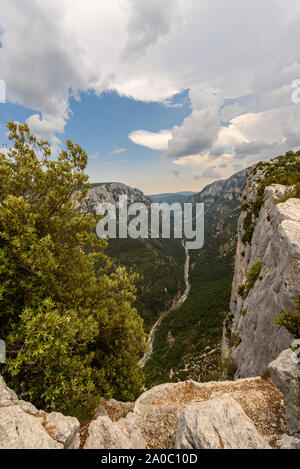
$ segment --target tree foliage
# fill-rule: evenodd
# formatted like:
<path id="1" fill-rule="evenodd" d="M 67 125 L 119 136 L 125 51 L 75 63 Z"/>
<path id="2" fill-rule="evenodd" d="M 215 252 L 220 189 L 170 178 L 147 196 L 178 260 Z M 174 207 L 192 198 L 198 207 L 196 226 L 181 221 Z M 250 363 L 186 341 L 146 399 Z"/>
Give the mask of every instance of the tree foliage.
<path id="1" fill-rule="evenodd" d="M 79 413 L 89 403 L 101 395 L 127 399 L 133 399 L 141 387 L 143 377 L 137 365 L 138 359 L 145 346 L 145 339 L 142 322 L 137 312 L 131 305 L 135 298 L 134 275 L 129 275 L 124 268 L 114 267 L 104 252 L 106 241 L 98 239 L 95 233 L 96 220 L 92 214 L 83 215 L 79 209 L 88 191 L 88 177 L 85 173 L 87 154 L 81 147 L 68 140 L 65 147 L 56 158 L 52 157 L 48 142 L 39 140 L 31 134 L 28 126 L 9 122 L 8 127 L 12 148 L 0 154 L 0 336 L 6 339 L 8 354 L 5 376 L 23 398 L 31 398 L 35 404 L 47 408 Z"/>

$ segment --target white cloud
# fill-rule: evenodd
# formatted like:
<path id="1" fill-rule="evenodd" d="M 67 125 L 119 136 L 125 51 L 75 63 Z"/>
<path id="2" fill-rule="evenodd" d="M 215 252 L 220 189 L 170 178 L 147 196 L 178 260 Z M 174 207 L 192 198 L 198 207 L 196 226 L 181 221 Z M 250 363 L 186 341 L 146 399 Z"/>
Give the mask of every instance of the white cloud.
<path id="1" fill-rule="evenodd" d="M 77 99 L 81 91 L 94 90 L 99 94 L 105 90 L 116 90 L 123 95 L 146 101 L 158 101 L 172 107 L 171 95 L 183 89 L 188 89 L 193 113 L 179 126 L 159 132 L 135 131 L 129 137 L 133 142 L 162 152 L 177 165 L 210 167 L 212 160 L 218 164 L 227 164 L 226 170 L 230 171 L 237 164 L 245 164 L 300 145 L 299 123 L 300 107 L 291 103 L 291 82 L 300 77 L 299 36 L 300 3 L 293 0 L 246 0 L 242 2 L 211 0 L 155 0 L 143 2 L 139 0 L 116 0 L 109 2 L 89 0 L 86 9 L 79 0 L 52 0 L 48 2 L 40 0 L 0 0 L 0 42 L 0 77 L 6 84 L 8 101 L 18 103 L 32 109 L 32 114 L 28 121 L 35 133 L 50 140 L 56 148 L 61 143 L 55 134 L 62 133 L 70 115 L 69 100 L 71 95 Z M 227 121 L 227 127 L 221 127 L 221 120 Z"/>
<path id="2" fill-rule="evenodd" d="M 118 154 L 122 153 L 126 151 L 126 148 L 116 148 L 118 149 L 114 149 L 114 150 L 110 152 L 113 154 Z"/>
<path id="3" fill-rule="evenodd" d="M 99 158 L 100 158 L 100 154 L 97 152 L 91 155 L 89 155 L 89 159 L 94 160 L 95 160 Z"/>
<path id="4" fill-rule="evenodd" d="M 131 133 L 128 137 L 133 143 L 155 150 L 162 150 L 166 149 L 168 145 L 168 141 L 170 140 L 171 136 L 171 132 L 168 130 L 162 130 L 156 133 L 143 130 L 138 130 Z"/>

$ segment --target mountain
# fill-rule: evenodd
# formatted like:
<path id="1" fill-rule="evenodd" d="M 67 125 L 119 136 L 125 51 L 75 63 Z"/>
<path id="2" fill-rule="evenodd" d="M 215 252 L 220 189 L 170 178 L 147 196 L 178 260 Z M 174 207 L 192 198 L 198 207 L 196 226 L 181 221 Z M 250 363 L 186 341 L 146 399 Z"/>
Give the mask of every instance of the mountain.
<path id="1" fill-rule="evenodd" d="M 119 263 L 139 274 L 139 279 L 136 284 L 137 292 L 135 306 L 144 320 L 145 330 L 149 331 L 161 313 L 169 308 L 176 297 L 180 297 L 185 288 L 183 276 L 183 269 L 185 257 L 185 252 L 179 239 L 109 239 L 106 251 L 115 263 Z M 89 211 L 95 213 L 98 205 L 103 202 L 108 202 L 117 206 L 120 195 L 127 195 L 129 203 L 138 202 L 148 206 L 152 203 L 151 199 L 138 189 L 119 183 L 112 183 L 105 183 L 93 184 L 89 190 L 84 205 L 80 208 L 85 212 Z"/>
<path id="2" fill-rule="evenodd" d="M 264 372 L 270 361 L 276 359 L 280 353 L 288 347 L 294 338 L 285 328 L 275 324 L 276 313 L 280 313 L 281 309 L 295 311 L 294 304 L 300 289 L 300 152 L 279 157 L 270 162 L 260 163 L 251 168 L 242 195 L 243 207 L 238 223 L 238 239 L 230 306 L 230 313 L 225 320 L 223 339 L 223 356 L 228 362 L 235 377 L 253 376 Z"/>
<path id="3" fill-rule="evenodd" d="M 187 200 L 193 203 L 205 203 L 205 237 L 203 249 L 190 251 L 190 277 L 191 289 L 188 299 L 180 308 L 173 311 L 163 320 L 155 336 L 152 355 L 145 367 L 146 379 L 146 385 L 150 386 L 164 382 L 191 379 L 202 381 L 219 378 L 222 372 L 220 347 L 222 336 L 223 322 L 229 308 L 230 296 L 234 265 L 234 260 L 237 238 L 237 222 L 241 208 L 239 196 L 245 184 L 246 178 L 246 170 L 233 175 L 230 179 L 215 182 L 207 186 L 199 193 L 192 196 Z"/>
<path id="4" fill-rule="evenodd" d="M 184 191 L 182 192 L 170 193 L 166 193 L 149 195 L 148 197 L 150 197 L 154 202 L 161 203 L 167 203 L 171 204 L 175 202 L 182 203 L 187 202 L 189 197 L 196 193 L 195 192 L 189 191 Z"/>

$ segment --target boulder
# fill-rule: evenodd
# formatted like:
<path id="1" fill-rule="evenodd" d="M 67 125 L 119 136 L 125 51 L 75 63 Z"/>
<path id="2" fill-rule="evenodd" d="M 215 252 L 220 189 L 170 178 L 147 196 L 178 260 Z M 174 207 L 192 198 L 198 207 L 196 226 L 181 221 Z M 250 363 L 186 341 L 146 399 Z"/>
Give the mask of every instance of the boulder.
<path id="1" fill-rule="evenodd" d="M 49 433 L 53 436 L 55 440 L 63 444 L 64 449 L 78 449 L 80 445 L 79 429 L 80 427 L 79 421 L 74 417 L 67 417 L 60 413 L 56 412 L 52 412 L 46 416 L 45 421 L 45 427 Z"/>
<path id="2" fill-rule="evenodd" d="M 280 449 L 300 449 L 300 438 L 298 438 L 291 436 L 285 434 L 282 438 L 277 444 L 277 448 Z"/>
<path id="3" fill-rule="evenodd" d="M 6 384 L 2 376 L 0 374 L 0 406 L 4 405 L 7 406 L 12 405 L 19 400 L 17 396 L 16 393 L 6 386 Z"/>
<path id="4" fill-rule="evenodd" d="M 191 405 L 186 408 L 179 422 L 176 435 L 175 446 L 176 449 L 272 449 L 260 434 L 253 423 L 245 413 L 240 405 L 232 398 L 227 395 L 222 397 Z"/>
<path id="5" fill-rule="evenodd" d="M 28 414 L 16 405 L 5 407 L 0 408 L 0 449 L 62 449 L 63 445 L 50 436 L 44 426 L 44 418 L 35 416 Z"/>
<path id="6" fill-rule="evenodd" d="M 286 411 L 287 425 L 290 435 L 300 434 L 300 372 L 299 365 L 292 358 L 292 349 L 286 349 L 275 360 L 270 363 L 268 368 L 274 382 L 283 394 L 286 406 Z"/>
<path id="7" fill-rule="evenodd" d="M 79 448 L 80 444 L 79 430 L 80 426 L 79 421 L 73 417 L 65 417 L 62 413 L 53 412 L 49 414 L 42 410 L 38 410 L 34 405 L 29 402 L 19 400 L 16 394 L 6 386 L 7 385 L 0 374 L 0 448 L 3 449 L 59 449 L 63 448 L 68 449 L 75 449 Z"/>
<path id="8" fill-rule="evenodd" d="M 136 423 L 134 414 L 130 413 L 126 419 L 122 419 L 116 422 L 111 421 L 108 417 L 100 417 L 96 420 L 92 421 L 89 427 L 88 434 L 84 447 L 84 449 L 146 449 L 146 443 L 140 429 Z"/>

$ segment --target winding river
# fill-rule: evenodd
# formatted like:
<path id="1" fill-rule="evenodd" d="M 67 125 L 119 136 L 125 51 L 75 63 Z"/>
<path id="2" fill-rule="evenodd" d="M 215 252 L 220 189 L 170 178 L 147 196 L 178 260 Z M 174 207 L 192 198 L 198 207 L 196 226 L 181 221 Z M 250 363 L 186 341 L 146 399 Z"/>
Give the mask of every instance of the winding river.
<path id="1" fill-rule="evenodd" d="M 146 363 L 152 355 L 154 338 L 157 331 L 163 319 L 171 312 L 177 309 L 180 305 L 184 303 L 188 297 L 190 290 L 191 286 L 189 280 L 189 272 L 190 258 L 188 250 L 185 245 L 184 241 L 182 239 L 182 245 L 185 251 L 186 258 L 184 268 L 184 279 L 186 287 L 184 292 L 182 296 L 178 299 L 173 300 L 172 306 L 166 311 L 161 314 L 156 322 L 151 329 L 148 339 L 147 344 L 148 345 L 147 350 L 144 355 L 139 362 L 140 367 L 144 367 Z"/>

